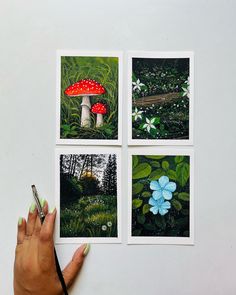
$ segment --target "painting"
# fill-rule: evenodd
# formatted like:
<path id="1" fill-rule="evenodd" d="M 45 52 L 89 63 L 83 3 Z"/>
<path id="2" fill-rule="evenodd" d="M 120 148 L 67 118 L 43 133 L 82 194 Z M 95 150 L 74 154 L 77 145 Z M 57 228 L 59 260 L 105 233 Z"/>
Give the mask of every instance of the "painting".
<path id="1" fill-rule="evenodd" d="M 169 53 L 157 53 L 148 52 L 144 53 L 129 53 L 128 77 L 129 97 L 129 145 L 143 144 L 156 145 L 164 145 L 168 144 L 175 145 L 185 145 L 192 144 L 193 100 L 193 55 L 191 52 Z"/>
<path id="2" fill-rule="evenodd" d="M 59 222 L 57 232 L 58 242 L 96 242 L 120 242 L 120 195 L 119 191 L 120 187 L 119 182 L 119 153 L 113 150 L 80 148 L 75 150 L 71 149 L 67 150 L 57 150 L 56 162 L 57 178 L 56 184 L 57 196 L 57 205 L 59 209 Z"/>
<path id="3" fill-rule="evenodd" d="M 129 173 L 129 180 L 130 185 L 129 190 L 129 243 L 174 244 L 193 244 L 193 156 L 192 151 L 170 150 L 169 149 L 160 151 L 147 148 L 141 150 L 134 149 L 130 154 Z"/>
<path id="4" fill-rule="evenodd" d="M 92 144 L 101 145 L 108 144 L 117 145 L 121 144 L 121 130 L 120 126 L 121 122 L 121 63 L 122 55 L 118 52 L 85 52 L 63 51 L 58 51 L 57 60 L 57 144 Z"/>

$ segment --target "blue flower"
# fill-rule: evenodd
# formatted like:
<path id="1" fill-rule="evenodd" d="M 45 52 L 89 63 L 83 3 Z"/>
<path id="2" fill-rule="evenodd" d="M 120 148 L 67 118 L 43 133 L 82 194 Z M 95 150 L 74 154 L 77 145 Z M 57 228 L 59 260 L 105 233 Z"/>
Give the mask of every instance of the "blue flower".
<path id="1" fill-rule="evenodd" d="M 170 182 L 168 177 L 166 176 L 161 176 L 158 181 L 151 181 L 150 184 L 150 189 L 155 191 L 152 194 L 153 199 L 156 200 L 163 198 L 167 200 L 171 200 L 172 198 L 172 194 L 176 189 L 176 183 L 174 182 Z"/>
<path id="2" fill-rule="evenodd" d="M 151 212 L 155 215 L 159 213 L 159 214 L 163 216 L 164 215 L 169 212 L 167 210 L 171 208 L 171 205 L 169 201 L 165 201 L 163 197 L 162 197 L 157 200 L 151 197 L 149 200 L 149 203 L 152 207 L 150 209 Z"/>

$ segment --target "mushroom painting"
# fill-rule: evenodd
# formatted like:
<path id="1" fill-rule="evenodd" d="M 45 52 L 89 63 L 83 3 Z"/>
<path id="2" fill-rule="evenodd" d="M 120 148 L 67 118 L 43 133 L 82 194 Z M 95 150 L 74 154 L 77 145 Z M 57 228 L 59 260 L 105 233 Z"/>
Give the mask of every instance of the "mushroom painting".
<path id="1" fill-rule="evenodd" d="M 96 126 L 97 128 L 102 126 L 104 121 L 103 120 L 103 114 L 104 116 L 107 112 L 107 108 L 105 104 L 99 102 L 97 103 L 96 103 L 92 106 L 91 111 L 92 113 L 97 114 Z"/>
<path id="2" fill-rule="evenodd" d="M 91 127 L 91 119 L 90 112 L 91 106 L 90 97 L 92 96 L 101 95 L 105 93 L 106 91 L 104 87 L 101 84 L 94 80 L 90 79 L 83 79 L 74 83 L 65 89 L 65 94 L 69 97 L 82 97 L 81 108 L 82 106 L 81 119 L 81 127 Z"/>
<path id="3" fill-rule="evenodd" d="M 108 56 L 100 52 L 87 55 L 81 55 L 69 52 L 63 51 L 58 60 L 58 80 L 57 87 L 59 87 L 57 92 L 59 96 L 57 102 L 57 119 L 58 129 L 57 138 L 59 142 L 67 144 L 87 144 L 86 140 L 89 140 L 90 144 L 103 144 L 103 141 L 107 140 L 111 143 L 117 144 L 120 139 L 119 126 L 119 121 L 121 109 L 119 105 L 121 99 L 119 67 L 121 62 L 121 56 L 117 52 Z"/>

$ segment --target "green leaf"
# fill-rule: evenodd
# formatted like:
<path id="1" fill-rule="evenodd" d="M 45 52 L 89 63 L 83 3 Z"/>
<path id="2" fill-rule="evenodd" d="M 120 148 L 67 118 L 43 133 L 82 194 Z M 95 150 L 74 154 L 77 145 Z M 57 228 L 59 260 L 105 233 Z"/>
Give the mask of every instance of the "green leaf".
<path id="1" fill-rule="evenodd" d="M 147 163 L 142 163 L 138 165 L 133 169 L 133 179 L 137 179 L 144 178 L 150 175 L 151 171 L 152 171 L 151 166 Z"/>
<path id="2" fill-rule="evenodd" d="M 135 194 L 133 195 L 140 193 L 142 190 L 144 186 L 142 183 L 136 182 L 138 183 L 135 183 L 132 187 L 132 194 Z"/>
<path id="3" fill-rule="evenodd" d="M 179 211 L 183 208 L 182 207 L 181 203 L 177 200 L 173 199 L 172 202 L 172 204 L 177 211 Z"/>
<path id="4" fill-rule="evenodd" d="M 151 197 L 151 193 L 147 191 L 145 191 L 142 193 L 142 197 L 146 198 Z"/>
<path id="5" fill-rule="evenodd" d="M 166 161 L 162 161 L 162 167 L 164 170 L 168 170 L 169 168 L 169 163 Z"/>
<path id="6" fill-rule="evenodd" d="M 184 187 L 187 182 L 189 178 L 189 164 L 184 162 L 182 162 L 177 165 L 176 170 L 177 180 L 182 187 Z"/>
<path id="7" fill-rule="evenodd" d="M 155 168 L 160 168 L 161 167 L 160 163 L 156 161 L 152 161 L 151 163 L 150 161 L 151 166 Z"/>
<path id="8" fill-rule="evenodd" d="M 67 125 L 65 124 L 61 126 L 62 129 L 66 131 L 69 131 L 70 129 L 70 125 Z"/>
<path id="9" fill-rule="evenodd" d="M 145 204 L 142 209 L 143 214 L 145 214 L 149 212 L 150 210 L 150 205 L 149 204 Z"/>
<path id="10" fill-rule="evenodd" d="M 132 204 L 133 209 L 136 209 L 142 206 L 143 200 L 139 199 L 133 199 Z"/>
<path id="11" fill-rule="evenodd" d="M 153 123 L 155 126 L 155 124 L 159 124 L 160 122 L 160 117 L 156 117 L 153 119 L 155 119 Z"/>
<path id="12" fill-rule="evenodd" d="M 153 137 L 156 137 L 157 131 L 156 127 L 155 129 L 153 128 L 151 128 L 150 133 Z"/>
<path id="13" fill-rule="evenodd" d="M 137 155 L 133 155 L 132 158 L 132 164 L 133 168 L 136 167 L 139 161 L 138 156 Z"/>
<path id="14" fill-rule="evenodd" d="M 159 160 L 160 159 L 164 158 L 166 156 L 149 155 L 144 156 L 149 159 Z"/>
<path id="15" fill-rule="evenodd" d="M 138 223 L 143 224 L 144 224 L 146 219 L 144 215 L 138 215 L 137 218 Z"/>
<path id="16" fill-rule="evenodd" d="M 175 163 L 177 164 L 183 161 L 184 160 L 184 156 L 175 156 Z"/>
<path id="17" fill-rule="evenodd" d="M 149 177 L 150 180 L 156 180 L 160 178 L 161 176 L 165 175 L 165 172 L 161 169 L 157 169 L 151 173 Z"/>
<path id="18" fill-rule="evenodd" d="M 185 201 L 189 201 L 189 196 L 190 198 L 189 193 L 183 192 L 181 193 L 179 193 L 178 196 L 179 199 Z"/>
<path id="19" fill-rule="evenodd" d="M 176 172 L 174 170 L 170 170 L 170 168 L 167 172 L 167 176 L 172 180 L 176 180 Z"/>
<path id="20" fill-rule="evenodd" d="M 109 128 L 105 128 L 104 131 L 107 135 L 112 135 L 113 131 L 113 130 Z"/>
<path id="21" fill-rule="evenodd" d="M 81 117 L 76 113 L 72 113 L 71 116 L 79 118 Z"/>

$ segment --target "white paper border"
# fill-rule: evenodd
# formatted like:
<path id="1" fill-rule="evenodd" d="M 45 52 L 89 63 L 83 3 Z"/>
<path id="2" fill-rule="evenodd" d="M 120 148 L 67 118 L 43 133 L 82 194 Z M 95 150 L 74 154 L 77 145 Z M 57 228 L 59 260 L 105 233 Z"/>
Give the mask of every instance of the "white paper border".
<path id="1" fill-rule="evenodd" d="M 143 148 L 143 147 L 137 148 L 130 148 L 128 155 L 128 244 L 161 244 L 184 245 L 194 245 L 194 153 L 192 148 L 175 148 L 177 147 L 172 148 L 166 147 L 167 148 L 147 147 Z M 133 237 L 132 234 L 132 155 L 183 155 L 190 156 L 190 216 L 190 225 L 189 223 L 190 231 L 190 237 Z"/>
<path id="2" fill-rule="evenodd" d="M 122 101 L 123 79 L 123 52 L 119 51 L 88 51 L 66 50 L 57 50 L 56 65 L 56 144 L 59 145 L 122 145 Z M 60 111 L 61 97 L 60 93 L 61 93 L 60 89 L 61 85 L 61 56 L 77 56 L 100 57 L 98 56 L 105 57 L 118 57 L 118 139 L 110 140 L 104 139 L 106 140 L 100 139 L 64 139 L 60 138 Z"/>
<path id="3" fill-rule="evenodd" d="M 154 145 L 158 146 L 167 145 L 193 145 L 193 123 L 194 119 L 193 118 L 194 112 L 193 108 L 194 104 L 194 52 L 190 51 L 170 52 L 163 52 L 141 51 L 129 51 L 127 61 L 128 59 L 128 68 L 127 75 L 128 73 L 127 79 L 128 85 L 128 145 L 132 146 L 137 145 Z M 132 58 L 189 58 L 190 60 L 189 66 L 190 80 L 190 88 L 189 111 L 189 139 L 184 140 L 166 139 L 159 139 L 161 140 L 155 139 L 132 139 Z"/>
<path id="4" fill-rule="evenodd" d="M 121 205 L 121 153 L 118 147 L 107 148 L 109 147 L 86 147 L 80 146 L 82 147 L 57 147 L 55 151 L 55 202 L 57 210 L 57 216 L 55 228 L 55 244 L 67 244 L 72 243 L 76 244 L 85 243 L 121 243 L 122 241 L 121 236 L 122 238 L 121 229 L 122 231 L 121 222 L 122 218 Z M 60 155 L 63 154 L 117 154 L 117 229 L 118 237 L 107 238 L 107 237 L 97 237 L 91 238 L 87 237 L 79 238 L 81 237 L 67 238 L 61 238 L 60 235 Z"/>

